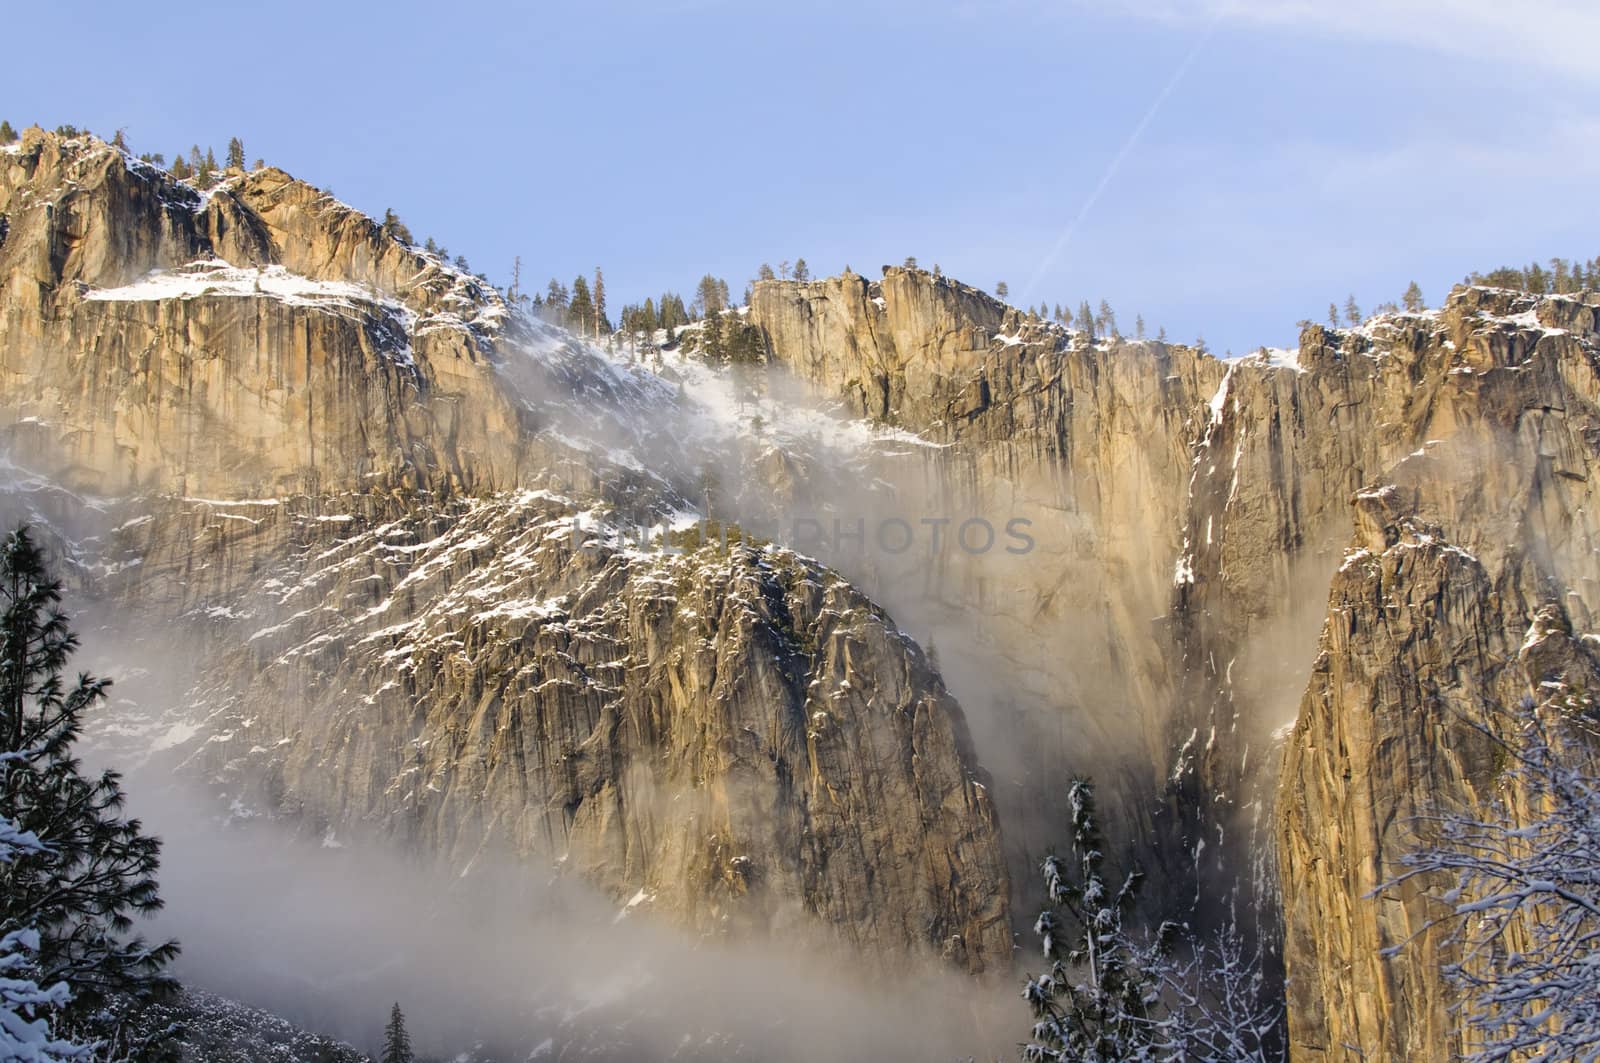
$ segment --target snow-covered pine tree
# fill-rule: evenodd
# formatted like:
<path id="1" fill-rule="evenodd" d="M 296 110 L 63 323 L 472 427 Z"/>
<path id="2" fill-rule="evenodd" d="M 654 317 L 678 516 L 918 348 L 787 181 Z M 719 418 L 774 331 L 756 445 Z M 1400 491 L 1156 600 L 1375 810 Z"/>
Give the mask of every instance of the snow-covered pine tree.
<path id="1" fill-rule="evenodd" d="M 409 1035 L 405 1025 L 405 1019 L 399 1004 L 395 1002 L 385 1029 L 384 1044 L 379 1063 L 414 1063 L 415 1058 L 413 1052 Z"/>
<path id="2" fill-rule="evenodd" d="M 113 997 L 124 1003 L 158 999 L 176 986 L 163 972 L 179 950 L 173 941 L 152 945 L 133 932 L 133 919 L 161 909 L 156 879 L 161 843 L 144 834 L 138 819 L 123 819 L 120 777 L 111 771 L 86 779 L 73 752 L 85 712 L 103 699 L 108 683 L 82 673 L 69 689 L 62 677 L 77 641 L 60 609 L 60 583 L 48 573 L 43 553 L 23 527 L 0 542 L 0 753 L 5 784 L 0 787 L 0 816 L 48 844 L 0 866 L 0 936 L 36 930 L 40 942 L 34 966 L 42 984 L 67 983 L 73 996 L 63 1013 L 66 1031 L 91 1040 L 113 1035 L 100 1027 L 104 1004 Z"/>
<path id="3" fill-rule="evenodd" d="M 42 987 L 31 973 L 32 960 L 39 948 L 39 935 L 32 927 L 12 930 L 0 937 L 0 1059 L 32 1063 L 61 1063 L 89 1058 L 89 1046 L 73 1044 L 54 1035 L 52 1024 L 70 1000 L 70 991 L 64 981 Z M 46 847 L 31 832 L 19 831 L 10 819 L 0 816 L 0 865 L 9 865 L 20 856 L 43 853 Z"/>
<path id="4" fill-rule="evenodd" d="M 1174 922 L 1165 922 L 1151 935 L 1128 925 L 1143 877 L 1137 869 L 1117 880 L 1107 874 L 1091 783 L 1077 778 L 1069 789 L 1075 869 L 1054 854 L 1041 865 L 1051 905 L 1034 924 L 1051 967 L 1048 973 L 1027 981 L 1024 994 L 1037 1020 L 1021 1053 L 1031 1063 L 1092 1063 L 1178 1061 L 1189 1063 L 1283 1063 L 1284 1002 L 1280 986 L 1269 984 L 1259 950 L 1229 921 L 1210 939 L 1198 938 Z"/>
<path id="5" fill-rule="evenodd" d="M 1560 703 L 1536 708 L 1530 700 L 1502 730 L 1473 724 L 1492 743 L 1505 766 L 1498 779 L 1500 797 L 1487 813 L 1451 812 L 1423 818 L 1436 838 L 1401 860 L 1407 870 L 1380 893 L 1418 876 L 1434 876 L 1448 886 L 1439 898 L 1448 911 L 1431 925 L 1450 925 L 1462 957 L 1444 972 L 1463 997 L 1461 1014 L 1476 1045 L 1466 1058 L 1476 1063 L 1522 1059 L 1600 1060 L 1600 780 L 1593 768 L 1600 755 L 1600 717 L 1594 696 L 1578 688 L 1561 694 Z M 1515 816 L 1513 806 L 1533 810 L 1531 815 Z"/>
<path id="6" fill-rule="evenodd" d="M 1164 947 L 1159 939 L 1148 949 L 1136 943 L 1123 924 L 1131 914 L 1144 875 L 1136 869 L 1117 882 L 1107 882 L 1103 839 L 1098 828 L 1092 783 L 1075 778 L 1069 789 L 1075 874 L 1066 860 L 1051 854 L 1041 868 L 1051 907 L 1040 914 L 1035 926 L 1046 959 L 1052 963 L 1049 972 L 1027 981 L 1024 994 L 1036 1018 L 1031 1040 L 1023 1047 L 1023 1058 L 1033 1063 L 1148 1059 L 1153 1048 L 1152 1007 L 1158 1002 L 1160 987 L 1143 969 L 1147 951 Z"/>

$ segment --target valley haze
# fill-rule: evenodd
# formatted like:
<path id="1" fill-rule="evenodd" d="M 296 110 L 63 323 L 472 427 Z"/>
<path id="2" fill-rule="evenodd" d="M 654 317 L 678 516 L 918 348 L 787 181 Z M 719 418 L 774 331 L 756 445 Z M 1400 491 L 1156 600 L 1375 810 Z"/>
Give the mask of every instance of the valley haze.
<path id="1" fill-rule="evenodd" d="M 212 12 L 171 27 L 163 48 L 225 67 L 241 47 L 299 56 L 314 35 L 325 63 L 205 76 L 196 62 L 126 64 L 156 37 L 147 13 L 87 7 L 70 55 L 29 55 L 50 20 L 38 4 L 16 11 L 0 115 L 0 1059 L 304 1061 L 1142 1059 L 1257 1061 L 1575 1059 L 1600 1056 L 1600 838 L 1600 257 L 1591 188 L 1600 85 L 1570 44 L 1600 25 L 1577 5 L 1361 4 L 1337 14 L 1266 0 L 1247 4 L 869 5 L 750 11 L 715 5 L 479 11 L 471 25 L 422 9 Z"/>

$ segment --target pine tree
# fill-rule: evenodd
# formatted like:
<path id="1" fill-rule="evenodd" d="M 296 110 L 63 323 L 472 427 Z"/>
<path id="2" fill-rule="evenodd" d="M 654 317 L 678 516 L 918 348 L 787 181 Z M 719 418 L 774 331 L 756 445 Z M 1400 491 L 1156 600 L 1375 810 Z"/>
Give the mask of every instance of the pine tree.
<path id="1" fill-rule="evenodd" d="M 1051 972 L 1027 982 L 1024 994 L 1037 1021 L 1023 1055 L 1028 1060 L 1103 1061 L 1151 1058 L 1155 1031 L 1153 1006 L 1159 998 L 1159 985 L 1142 969 L 1145 957 L 1124 928 L 1145 876 L 1135 869 L 1120 881 L 1108 878 L 1104 863 L 1105 843 L 1098 830 L 1092 784 L 1075 778 L 1068 793 L 1072 817 L 1072 850 L 1077 864 L 1075 876 L 1067 861 L 1052 854 L 1041 865 L 1051 907 L 1039 915 L 1035 927 Z M 1156 947 L 1163 950 L 1172 932 L 1165 926 Z"/>
<path id="2" fill-rule="evenodd" d="M 1339 324 L 1339 315 L 1337 305 L 1331 301 L 1328 307 L 1328 322 L 1331 327 L 1337 328 Z"/>
<path id="3" fill-rule="evenodd" d="M 672 292 L 664 292 L 658 304 L 658 312 L 660 316 L 660 327 L 668 332 L 667 342 L 671 343 L 674 338 L 674 330 L 689 322 L 689 315 L 682 297 Z"/>
<path id="4" fill-rule="evenodd" d="M 770 281 L 776 279 L 776 274 L 770 264 L 764 262 L 759 266 L 757 277 L 758 281 Z"/>
<path id="5" fill-rule="evenodd" d="M 61 591 L 26 528 L 18 528 L 0 546 L 0 748 L 6 783 L 0 790 L 0 816 L 49 844 L 44 851 L 24 854 L 0 867 L 0 938 L 25 929 L 38 932 L 39 946 L 32 970 L 42 984 L 66 983 L 73 995 L 64 1012 L 71 1031 L 101 1038 L 114 1032 L 100 1029 L 105 1004 L 114 997 L 137 1004 L 162 997 L 176 986 L 163 971 L 179 952 L 175 941 L 152 945 L 132 932 L 134 917 L 155 914 L 162 906 L 157 887 L 160 841 L 144 835 L 139 820 L 120 818 L 124 797 L 117 772 L 85 778 L 73 753 L 85 712 L 102 701 L 109 682 L 81 674 L 69 689 L 62 676 L 78 643 L 59 607 Z"/>
<path id="6" fill-rule="evenodd" d="M 910 269 L 914 269 L 918 268 L 918 264 L 916 258 L 913 256 L 907 256 L 903 263 L 903 268 Z"/>
<path id="7" fill-rule="evenodd" d="M 1362 315 L 1353 293 L 1348 296 L 1344 310 L 1345 319 L 1347 324 L 1352 327 L 1359 326 L 1362 322 Z"/>
<path id="8" fill-rule="evenodd" d="M 1098 314 L 1099 332 L 1103 335 L 1108 335 L 1114 338 L 1119 338 L 1120 334 L 1117 328 L 1114 313 L 1108 301 L 1103 299 L 1099 302 Z"/>
<path id="9" fill-rule="evenodd" d="M 575 279 L 572 285 L 570 299 L 567 306 L 567 319 L 570 327 L 582 335 L 587 335 L 594 322 L 594 306 L 587 280 L 580 274 Z"/>
<path id="10" fill-rule="evenodd" d="M 210 175 L 206 167 L 205 160 L 196 144 L 190 148 L 188 163 L 189 174 L 201 188 L 208 187 Z"/>
<path id="11" fill-rule="evenodd" d="M 713 365 L 722 365 L 726 360 L 722 315 L 719 310 L 707 314 L 701 327 L 701 352 L 706 362 Z"/>
<path id="12" fill-rule="evenodd" d="M 42 987 L 31 974 L 30 964 L 40 945 L 38 932 L 30 927 L 9 932 L 0 939 L 0 1059 L 52 1063 L 88 1059 L 90 1049 L 54 1037 L 52 1030 L 72 996 L 64 982 Z M 33 833 L 18 830 L 10 820 L 0 815 L 0 865 L 13 863 L 19 856 L 41 854 L 48 849 Z"/>
<path id="13" fill-rule="evenodd" d="M 13 142 L 17 139 L 17 134 L 11 125 L 8 120 L 0 120 L 0 144 L 9 144 Z"/>
<path id="14" fill-rule="evenodd" d="M 1551 259 L 1550 265 L 1552 274 L 1554 291 L 1559 294 L 1567 294 L 1573 291 L 1574 287 L 1570 265 L 1566 260 L 1557 257 Z"/>
<path id="15" fill-rule="evenodd" d="M 1146 328 L 1144 320 L 1141 315 L 1136 315 L 1135 325 L 1136 339 L 1143 340 L 1146 335 Z"/>
<path id="16" fill-rule="evenodd" d="M 1078 329 L 1084 333 L 1089 344 L 1095 342 L 1096 336 L 1095 319 L 1088 300 L 1084 300 L 1080 304 L 1076 324 Z"/>
<path id="17" fill-rule="evenodd" d="M 1593 1060 L 1600 1057 L 1600 999 L 1594 974 L 1600 966 L 1600 787 L 1595 770 L 1595 696 L 1576 675 L 1541 683 L 1541 704 L 1526 697 L 1515 710 L 1492 709 L 1487 723 L 1469 723 L 1492 749 L 1497 779 L 1480 806 L 1465 809 L 1442 802 L 1412 819 L 1417 849 L 1400 857 L 1401 875 L 1379 888 L 1385 900 L 1422 895 L 1442 901 L 1425 927 L 1447 935 L 1458 958 L 1442 966 L 1442 973 L 1459 995 L 1455 1016 L 1480 1048 L 1465 1058 L 1477 1063 L 1493 1060 Z M 1545 613 L 1529 628 L 1528 647 L 1566 627 L 1564 617 L 1553 627 Z M 1417 942 L 1416 928 L 1404 941 Z"/>
<path id="18" fill-rule="evenodd" d="M 709 274 L 705 274 L 699 281 L 696 288 L 695 305 L 701 315 L 705 316 L 718 312 L 726 307 L 726 284 Z M 780 275 L 786 276 L 788 263 L 780 263 Z"/>
<path id="19" fill-rule="evenodd" d="M 115 132 L 111 143 L 115 147 L 122 151 L 128 151 L 128 147 L 125 136 L 125 131 L 119 128 Z"/>
<path id="20" fill-rule="evenodd" d="M 594 273 L 594 283 L 592 297 L 594 308 L 594 335 L 600 336 L 610 332 L 612 328 L 607 318 L 605 286 L 601 269 L 597 266 Z"/>
<path id="21" fill-rule="evenodd" d="M 387 236 L 409 246 L 413 243 L 412 234 L 392 209 L 386 208 L 381 228 L 382 232 Z"/>
<path id="22" fill-rule="evenodd" d="M 1009 296 L 1009 285 L 1003 280 L 997 283 L 994 290 L 997 298 L 1004 300 Z"/>
<path id="23" fill-rule="evenodd" d="M 414 1063 L 415 1059 L 406 1027 L 404 1017 L 398 1002 L 394 1002 L 385 1030 L 384 1045 L 380 1058 L 380 1063 Z"/>
<path id="24" fill-rule="evenodd" d="M 1412 280 L 1403 295 L 1403 302 L 1406 310 L 1410 312 L 1419 312 L 1425 309 L 1425 305 L 1422 292 L 1417 282 Z"/>
<path id="25" fill-rule="evenodd" d="M 812 278 L 807 264 L 803 257 L 796 259 L 793 269 L 793 279 L 802 282 L 807 282 Z"/>
<path id="26" fill-rule="evenodd" d="M 192 172 L 189 168 L 183 152 L 175 153 L 170 171 L 174 177 L 179 180 L 186 180 L 192 176 Z"/>
<path id="27" fill-rule="evenodd" d="M 227 168 L 244 170 L 245 164 L 244 150 L 241 138 L 232 137 L 229 142 L 227 152 Z"/>

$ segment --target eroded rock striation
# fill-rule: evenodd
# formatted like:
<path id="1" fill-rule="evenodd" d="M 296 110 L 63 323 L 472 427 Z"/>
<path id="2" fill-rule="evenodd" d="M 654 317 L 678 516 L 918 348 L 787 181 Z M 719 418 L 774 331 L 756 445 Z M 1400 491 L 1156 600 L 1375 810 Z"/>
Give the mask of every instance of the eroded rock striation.
<path id="1" fill-rule="evenodd" d="M 931 949 L 974 971 L 1006 967 L 1012 951 L 998 824 L 959 709 L 919 650 L 876 605 L 816 562 L 743 538 L 707 545 L 667 521 L 688 503 L 662 411 L 676 408 L 672 386 L 511 311 L 489 285 L 393 237 L 369 219 L 276 169 L 229 173 L 203 193 L 104 144 L 33 131 L 0 154 L 0 423 L 12 478 L 6 506 L 39 519 L 73 560 L 82 591 L 135 621 L 116 632 L 184 691 L 178 705 L 132 736 L 131 745 L 199 772 L 238 814 L 283 816 L 331 839 L 358 834 L 393 838 L 462 870 L 510 855 L 546 872 L 576 871 L 617 898 L 710 933 L 821 932 L 879 956 Z M 628 529 L 660 520 L 655 539 Z"/>
<path id="2" fill-rule="evenodd" d="M 1010 889 L 1063 834 L 1060 806 L 1071 771 L 1097 776 L 1126 846 L 1154 853 L 1152 906 L 1204 915 L 1235 886 L 1281 919 L 1295 1057 L 1446 1057 L 1461 1047 L 1440 967 L 1452 946 L 1425 928 L 1426 882 L 1380 900 L 1418 811 L 1490 800 L 1498 778 L 1480 729 L 1529 696 L 1539 705 L 1595 671 L 1595 457 L 1600 440 L 1600 295 L 1542 296 L 1464 286 L 1437 311 L 1381 315 L 1358 329 L 1305 328 L 1297 347 L 1224 362 L 1184 345 L 1084 336 L 919 269 L 755 285 L 750 305 L 723 320 L 741 349 L 770 357 L 719 370 L 678 353 L 646 369 L 524 319 L 490 289 L 278 170 L 231 173 L 204 195 L 102 145 L 32 132 L 0 157 L 0 428 L 15 466 L 10 498 L 51 524 L 89 591 L 191 638 L 210 662 L 152 734 L 244 808 L 293 817 L 314 831 L 378 833 L 465 867 L 494 850 L 569 870 L 708 933 L 823 925 L 871 951 L 934 947 L 974 970 L 1010 963 Z M 698 518 L 739 522 L 731 545 L 684 536 Z M 912 550 L 887 550 L 878 530 L 893 518 L 918 536 Z M 843 408 L 844 421 L 788 415 L 816 398 Z M 939 653 L 936 667 L 876 603 Z M 760 524 L 796 550 L 749 535 Z"/>
<path id="3" fill-rule="evenodd" d="M 1182 874 L 1216 875 L 1266 853 L 1256 885 L 1268 901 L 1281 888 L 1295 1058 L 1339 1058 L 1352 1045 L 1367 1058 L 1446 1058 L 1462 1046 L 1441 969 L 1450 945 L 1429 932 L 1391 958 L 1384 953 L 1422 931 L 1429 916 L 1420 882 L 1381 902 L 1372 892 L 1402 871 L 1397 859 L 1423 841 L 1407 829 L 1418 813 L 1487 802 L 1496 785 L 1482 728 L 1563 678 L 1582 684 L 1589 648 L 1599 573 L 1590 483 L 1596 474 L 1600 296 L 1541 297 L 1484 288 L 1458 288 L 1439 311 L 1381 316 L 1359 329 L 1306 328 L 1296 352 L 1267 351 L 1227 364 L 1165 345 L 1098 342 L 1038 323 L 922 271 L 889 269 L 880 283 L 851 276 L 811 285 L 758 285 L 751 310 L 778 357 L 866 412 L 949 442 L 939 461 L 983 465 L 985 481 L 1049 485 L 1040 501 L 1072 514 L 1080 548 L 1030 558 L 1038 587 L 1072 587 L 1070 616 L 1099 622 L 1092 633 L 1012 647 L 990 658 L 1001 669 L 1020 651 L 1048 683 L 1077 741 L 1067 759 L 1086 770 L 1133 745 L 1101 724 L 1106 698 L 1084 698 L 1073 673 L 1112 660 L 1113 704 L 1138 720 L 1157 774 L 1131 780 L 1136 799 L 1161 804 L 1156 839 L 1180 858 L 1164 902 L 1182 901 Z M 1002 624 L 1018 602 L 975 595 L 968 607 Z M 1528 654 L 1548 638 L 1568 648 L 1558 665 L 1530 667 Z"/>

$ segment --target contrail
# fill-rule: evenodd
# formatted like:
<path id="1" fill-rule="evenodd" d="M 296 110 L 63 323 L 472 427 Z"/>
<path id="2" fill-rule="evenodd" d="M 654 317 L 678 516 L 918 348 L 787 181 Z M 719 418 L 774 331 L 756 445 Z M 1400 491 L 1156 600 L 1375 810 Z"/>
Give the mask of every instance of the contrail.
<path id="1" fill-rule="evenodd" d="M 1118 171 L 1120 167 L 1158 111 L 1184 76 L 1208 40 L 1220 20 L 1220 12 L 1213 18 L 1134 128 L 1092 192 L 1030 277 L 1021 294 L 1022 301 L 1026 303 L 1043 274 L 1051 267 Z"/>

